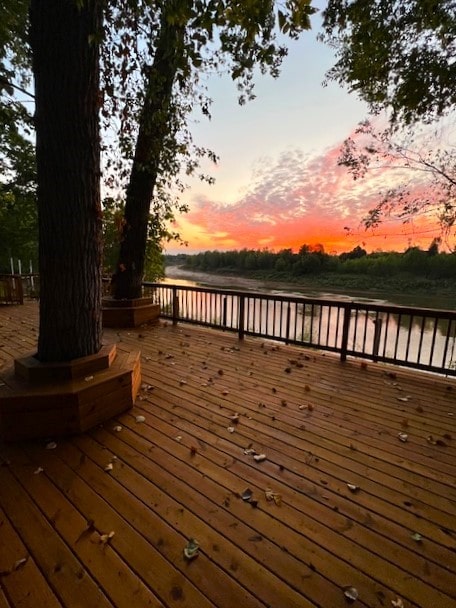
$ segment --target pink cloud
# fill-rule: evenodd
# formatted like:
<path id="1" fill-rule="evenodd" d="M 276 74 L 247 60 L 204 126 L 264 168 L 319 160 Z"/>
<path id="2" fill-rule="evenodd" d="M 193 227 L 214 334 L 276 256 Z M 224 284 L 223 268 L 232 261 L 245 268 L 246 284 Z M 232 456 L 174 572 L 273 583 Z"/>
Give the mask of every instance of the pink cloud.
<path id="1" fill-rule="evenodd" d="M 275 160 L 261 158 L 253 173 L 251 182 L 245 194 L 233 204 L 227 205 L 202 196 L 194 197 L 189 214 L 178 219 L 177 224 L 183 236 L 190 244 L 190 250 L 211 249 L 269 248 L 275 250 L 289 247 L 296 248 L 305 243 L 311 244 L 322 243 L 327 251 L 341 251 L 349 249 L 364 240 L 368 249 L 383 248 L 403 248 L 409 246 L 411 237 L 416 242 L 418 235 L 413 233 L 413 225 L 405 227 L 399 222 L 386 222 L 377 233 L 365 232 L 360 223 L 370 209 L 380 201 L 380 191 L 384 190 L 394 176 L 380 169 L 371 176 L 362 180 L 354 181 L 345 168 L 337 165 L 340 148 L 338 144 L 318 156 L 306 156 L 299 150 L 286 150 Z M 348 237 L 346 226 L 352 230 Z M 426 241 L 432 238 L 426 233 Z"/>

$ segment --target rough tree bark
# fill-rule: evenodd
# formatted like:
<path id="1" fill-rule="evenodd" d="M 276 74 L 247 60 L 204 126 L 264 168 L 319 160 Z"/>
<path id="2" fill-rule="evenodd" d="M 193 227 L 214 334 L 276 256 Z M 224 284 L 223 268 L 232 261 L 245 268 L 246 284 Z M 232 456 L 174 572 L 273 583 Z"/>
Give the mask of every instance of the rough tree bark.
<path id="1" fill-rule="evenodd" d="M 157 178 L 164 139 L 167 135 L 169 110 L 173 86 L 181 58 L 185 32 L 185 24 L 168 23 L 166 9 L 162 18 L 160 31 L 153 63 L 148 74 L 144 104 L 141 113 L 132 169 L 127 190 L 119 256 L 112 282 L 112 294 L 115 299 L 132 299 L 141 297 L 145 258 L 150 206 Z M 175 3 L 171 1 L 165 7 L 172 13 Z M 183 0 L 177 0 L 179 5 Z"/>
<path id="2" fill-rule="evenodd" d="M 98 352 L 101 346 L 102 319 L 101 314 L 101 234 L 99 112 L 99 53 L 96 35 L 101 31 L 102 15 L 102 4 L 100 0 L 32 0 L 30 10 L 31 30 L 30 34 L 35 82 L 39 233 L 40 301 L 40 326 L 37 358 L 41 361 L 66 361 Z"/>

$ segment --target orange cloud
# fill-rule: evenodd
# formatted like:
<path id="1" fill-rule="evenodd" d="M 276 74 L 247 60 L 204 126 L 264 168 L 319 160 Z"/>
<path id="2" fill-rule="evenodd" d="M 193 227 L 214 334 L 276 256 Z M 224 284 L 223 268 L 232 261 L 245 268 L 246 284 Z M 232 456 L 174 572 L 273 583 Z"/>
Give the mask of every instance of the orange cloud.
<path id="1" fill-rule="evenodd" d="M 386 250 L 402 250 L 408 246 L 428 244 L 435 234 L 435 228 L 431 228 L 429 219 L 422 218 L 411 224 L 404 225 L 397 221 L 386 221 L 377 232 L 365 231 L 361 224 L 369 209 L 373 208 L 380 200 L 379 193 L 387 187 L 392 176 L 381 170 L 362 180 L 354 181 L 345 168 L 338 166 L 339 146 L 335 146 L 321 155 L 307 156 L 298 150 L 288 150 L 282 153 L 276 161 L 269 159 L 260 160 L 245 194 L 233 204 L 228 205 L 211 200 L 206 196 L 196 196 L 187 215 L 178 218 L 177 228 L 189 243 L 189 251 L 215 249 L 268 248 L 272 250 L 287 248 L 297 249 L 303 244 L 323 244 L 326 251 L 340 253 L 362 243 L 369 251 L 380 248 Z M 394 178 L 399 179 L 401 174 L 395 173 Z"/>

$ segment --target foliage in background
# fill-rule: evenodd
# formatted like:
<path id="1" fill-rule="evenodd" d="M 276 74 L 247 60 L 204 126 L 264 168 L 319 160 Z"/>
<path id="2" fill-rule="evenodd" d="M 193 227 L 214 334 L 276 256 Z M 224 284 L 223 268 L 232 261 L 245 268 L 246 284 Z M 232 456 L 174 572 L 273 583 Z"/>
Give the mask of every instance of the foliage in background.
<path id="1" fill-rule="evenodd" d="M 355 180 L 362 178 L 369 173 L 380 171 L 382 175 L 399 170 L 402 178 L 399 183 L 384 190 L 377 205 L 370 211 L 364 221 L 366 228 L 375 227 L 387 216 L 394 216 L 406 222 L 418 216 L 425 216 L 440 228 L 448 248 L 452 249 L 451 236 L 456 220 L 456 154 L 454 149 L 442 140 L 454 129 L 454 124 L 447 125 L 445 130 L 416 127 L 412 129 L 391 132 L 390 128 L 380 131 L 375 129 L 371 122 L 366 120 L 359 125 L 355 137 L 345 140 L 338 162 L 347 168 Z"/>
<path id="2" fill-rule="evenodd" d="M 32 143 L 33 123 L 29 110 L 33 100 L 26 90 L 30 83 L 29 56 L 27 41 L 28 0 L 3 0 L 0 24 L 0 213 L 0 270 L 10 272 L 10 257 L 22 260 L 24 269 L 29 267 L 30 260 L 36 269 L 38 244 L 37 213 L 35 200 L 36 190 L 36 171 L 34 147 Z"/>
<path id="3" fill-rule="evenodd" d="M 404 253 L 394 252 L 376 252 L 368 254 L 364 249 L 358 246 L 351 251 L 336 255 L 327 254 L 321 245 L 313 246 L 303 245 L 297 253 L 288 248 L 275 252 L 268 250 L 258 250 L 208 251 L 192 255 L 165 256 L 166 264 L 174 264 L 178 263 L 187 269 L 192 270 L 222 273 L 231 273 L 242 276 L 253 276 L 281 280 L 295 279 L 301 280 L 325 273 L 332 273 L 338 275 L 364 275 L 386 278 L 409 275 L 429 279 L 454 279 L 456 275 L 456 255 L 452 253 L 439 252 L 439 239 L 434 239 L 426 251 L 417 247 L 410 247 Z"/>

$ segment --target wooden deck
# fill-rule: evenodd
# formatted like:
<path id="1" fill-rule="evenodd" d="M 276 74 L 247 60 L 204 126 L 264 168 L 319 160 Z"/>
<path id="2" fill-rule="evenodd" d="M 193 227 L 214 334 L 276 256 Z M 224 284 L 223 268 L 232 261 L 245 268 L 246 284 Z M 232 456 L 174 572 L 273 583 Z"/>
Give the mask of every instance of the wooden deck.
<path id="1" fill-rule="evenodd" d="M 304 608 L 308 607 L 337 608 L 351 603 L 345 595 L 348 586 L 357 589 L 356 607 L 455 608 L 456 600 L 456 381 L 357 361 L 341 364 L 336 357 L 254 339 L 238 342 L 236 335 L 182 325 L 162 324 L 155 327 L 105 332 L 105 342 L 116 341 L 119 349 L 142 349 L 143 386 L 134 410 L 85 435 L 57 441 L 56 449 L 47 449 L 44 441 L 0 446 L 0 607 L 143 607 Z M 37 335 L 37 304 L 0 309 L 0 366 L 34 348 Z M 201 549 L 197 558 L 187 562 L 182 552 L 190 538 L 197 539 Z M 266 454 L 266 460 L 257 463 L 247 449 Z M 248 488 L 253 494 L 249 502 L 241 497 Z"/>

